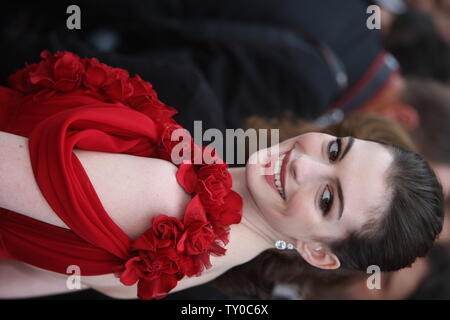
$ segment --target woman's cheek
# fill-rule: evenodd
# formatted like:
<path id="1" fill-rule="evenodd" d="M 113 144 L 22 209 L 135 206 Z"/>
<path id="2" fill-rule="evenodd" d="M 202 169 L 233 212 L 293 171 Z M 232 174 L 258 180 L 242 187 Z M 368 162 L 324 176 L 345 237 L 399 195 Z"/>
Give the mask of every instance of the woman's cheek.
<path id="1" fill-rule="evenodd" d="M 314 215 L 313 217 L 314 209 L 307 205 L 307 199 L 305 199 L 305 197 L 296 196 L 298 197 L 293 197 L 288 203 L 286 212 L 288 213 L 285 215 L 296 219 L 305 223 L 311 221 L 309 220 L 314 220 Z"/>
<path id="2" fill-rule="evenodd" d="M 315 229 L 319 221 L 314 217 L 313 212 L 304 206 L 298 205 L 290 208 L 286 211 L 287 224 L 290 228 L 294 229 L 298 232 L 301 232 L 306 235 L 313 227 Z"/>

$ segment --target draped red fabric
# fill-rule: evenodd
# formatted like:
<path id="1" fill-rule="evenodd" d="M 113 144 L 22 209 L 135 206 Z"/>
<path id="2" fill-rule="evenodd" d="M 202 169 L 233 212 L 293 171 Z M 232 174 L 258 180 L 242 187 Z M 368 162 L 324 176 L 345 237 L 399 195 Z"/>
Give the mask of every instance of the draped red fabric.
<path id="1" fill-rule="evenodd" d="M 69 265 L 79 265 L 83 275 L 95 275 L 116 272 L 129 257 L 127 250 L 132 241 L 111 219 L 103 207 L 81 163 L 72 151 L 76 148 L 88 150 L 127 154 L 150 157 L 154 154 L 158 130 L 152 119 L 141 113 L 119 104 L 93 103 L 67 109 L 66 103 L 70 104 L 76 101 L 80 104 L 78 95 L 66 95 L 55 99 L 46 100 L 44 105 L 40 105 L 34 100 L 32 108 L 36 116 L 29 112 L 18 114 L 1 130 L 16 134 L 29 135 L 29 144 L 30 158 L 35 177 L 41 191 L 51 207 L 70 230 L 47 224 L 9 210 L 1 209 L 0 220 L 0 233 L 1 239 L 0 258 L 11 258 L 60 273 L 65 273 Z M 45 104 L 50 104 L 60 112 L 46 109 Z M 27 102 L 23 103 L 25 110 Z"/>
<path id="2" fill-rule="evenodd" d="M 137 75 L 131 78 L 125 70 L 108 66 L 93 58 L 81 58 L 69 52 L 58 52 L 54 54 L 44 51 L 41 55 L 42 61 L 25 67 L 9 77 L 10 88 L 0 86 L 0 130 L 27 137 L 31 165 L 36 182 L 46 201 L 68 228 L 57 227 L 34 219 L 20 213 L 0 208 L 0 258 L 18 260 L 45 269 L 65 274 L 69 266 L 77 265 L 84 276 L 114 273 L 125 286 L 137 283 L 138 297 L 144 299 L 161 299 L 185 276 L 200 275 L 203 270 L 211 267 L 210 255 L 219 256 L 225 254 L 229 225 L 241 222 L 243 199 L 232 189 L 232 178 L 226 166 L 209 147 L 196 147 L 192 137 L 183 134 L 182 145 L 212 155 L 213 163 L 193 163 L 192 153 L 182 151 L 183 163 L 178 163 L 177 181 L 192 198 L 187 206 L 182 220 L 163 213 L 151 219 L 147 231 L 136 239 L 131 239 L 111 219 L 105 210 L 80 161 L 73 152 L 75 148 L 93 151 L 129 154 L 134 156 L 158 158 L 171 162 L 174 148 L 180 141 L 172 141 L 174 130 L 182 129 L 172 117 L 177 111 L 161 102 L 150 84 Z"/>
<path id="3" fill-rule="evenodd" d="M 82 165 L 73 152 L 74 148 L 149 157 L 156 156 L 156 144 L 161 132 L 161 125 L 153 121 L 151 116 L 168 120 L 176 111 L 160 102 L 150 85 L 138 77 L 130 78 L 125 70 L 107 66 L 94 59 L 82 59 L 69 52 L 59 52 L 53 55 L 43 51 L 40 63 L 29 65 L 9 77 L 10 88 L 0 86 L 0 130 L 29 138 L 30 161 L 36 181 L 44 197 L 53 210 L 70 229 L 54 226 L 0 207 L 0 258 L 15 259 L 45 269 L 64 274 L 70 265 L 79 265 L 82 275 L 98 275 L 123 271 L 125 262 L 130 258 L 129 248 L 131 240 L 111 219 L 103 207 Z"/>

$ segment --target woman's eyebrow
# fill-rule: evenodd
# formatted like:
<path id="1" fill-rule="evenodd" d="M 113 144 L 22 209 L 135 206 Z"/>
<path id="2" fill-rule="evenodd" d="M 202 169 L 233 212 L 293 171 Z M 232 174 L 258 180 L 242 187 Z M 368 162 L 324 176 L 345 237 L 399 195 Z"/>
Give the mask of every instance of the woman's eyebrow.
<path id="1" fill-rule="evenodd" d="M 337 161 L 341 161 L 346 155 L 353 145 L 355 140 L 354 138 L 350 136 L 348 139 L 348 142 L 345 148 L 341 154 L 339 160 Z"/>
<path id="2" fill-rule="evenodd" d="M 337 186 L 339 202 L 339 211 L 338 220 L 340 220 L 342 216 L 344 208 L 344 200 L 342 188 L 339 179 L 337 182 Z"/>
<path id="3" fill-rule="evenodd" d="M 340 220 L 342 216 L 344 209 L 344 198 L 341 184 L 339 180 L 337 182 L 337 187 L 339 202 L 339 211 L 338 220 Z M 345 156 L 351 148 L 354 143 L 354 139 L 353 137 L 349 137 L 348 142 L 339 159 L 340 162 Z"/>

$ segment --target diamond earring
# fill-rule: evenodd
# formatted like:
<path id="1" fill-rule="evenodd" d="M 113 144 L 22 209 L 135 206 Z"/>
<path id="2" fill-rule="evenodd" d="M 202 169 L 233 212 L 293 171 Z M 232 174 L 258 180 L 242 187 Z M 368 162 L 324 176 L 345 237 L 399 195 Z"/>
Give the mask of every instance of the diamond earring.
<path id="1" fill-rule="evenodd" d="M 290 250 L 294 249 L 294 245 L 292 243 L 288 243 L 282 240 L 277 240 L 275 243 L 275 248 L 279 250 Z"/>

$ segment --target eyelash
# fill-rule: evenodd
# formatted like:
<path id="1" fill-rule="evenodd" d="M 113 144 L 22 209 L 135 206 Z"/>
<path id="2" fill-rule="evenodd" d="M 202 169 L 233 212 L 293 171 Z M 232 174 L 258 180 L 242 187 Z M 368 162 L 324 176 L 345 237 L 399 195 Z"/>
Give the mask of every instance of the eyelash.
<path id="1" fill-rule="evenodd" d="M 323 212 L 323 215 L 326 216 L 330 210 L 332 206 L 334 196 L 333 195 L 332 191 L 331 191 L 329 186 L 327 185 L 323 193 L 322 194 L 320 201 L 320 207 Z M 326 200 L 324 197 L 325 194 L 328 194 L 328 196 Z"/>
<path id="2" fill-rule="evenodd" d="M 342 143 L 342 139 L 340 138 L 336 138 L 338 139 L 333 140 L 328 144 L 328 148 L 329 160 L 332 162 L 336 161 L 340 154 L 341 150 Z M 336 144 L 338 148 L 338 150 L 336 151 L 330 151 L 332 146 L 334 146 L 332 145 Z M 335 152 L 338 153 L 334 156 L 330 155 L 333 153 L 331 152 Z"/>
<path id="3" fill-rule="evenodd" d="M 327 185 L 323 193 L 322 194 L 320 201 L 319 206 L 323 212 L 323 213 L 325 217 L 330 210 L 332 206 L 334 196 L 332 191 L 328 185 Z M 328 145 L 328 151 L 329 159 L 332 163 L 333 162 L 337 160 L 340 154 L 341 150 L 342 141 L 341 137 L 336 139 L 331 141 Z M 331 149 L 335 143 L 337 146 L 337 151 L 333 150 L 332 152 Z M 327 197 L 325 198 L 324 196 L 326 193 Z"/>

